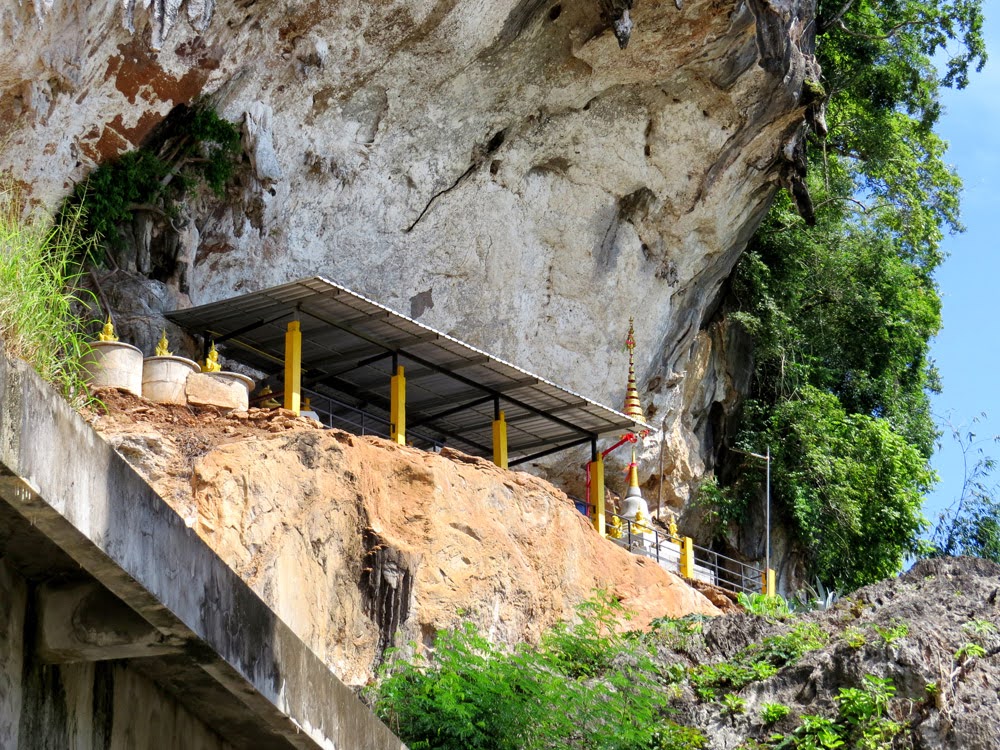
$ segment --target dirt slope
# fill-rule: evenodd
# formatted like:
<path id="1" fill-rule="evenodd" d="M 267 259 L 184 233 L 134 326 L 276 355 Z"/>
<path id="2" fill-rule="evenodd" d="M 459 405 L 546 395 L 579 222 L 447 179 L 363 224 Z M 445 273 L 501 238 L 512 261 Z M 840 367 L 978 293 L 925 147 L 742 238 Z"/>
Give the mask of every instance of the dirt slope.
<path id="1" fill-rule="evenodd" d="M 637 625 L 656 617 L 719 612 L 706 598 L 649 560 L 633 556 L 597 536 L 566 495 L 543 480 L 455 452 L 435 454 L 392 444 L 385 440 L 318 428 L 314 422 L 280 411 L 257 410 L 229 415 L 159 405 L 116 392 L 105 392 L 106 413 L 90 415 L 91 423 L 138 469 L 192 527 L 273 606 L 279 615 L 348 682 L 366 682 L 388 646 L 430 641 L 436 631 L 469 616 L 495 639 L 510 642 L 535 639 L 548 624 L 571 616 L 574 607 L 597 587 L 609 589 L 636 613 Z"/>

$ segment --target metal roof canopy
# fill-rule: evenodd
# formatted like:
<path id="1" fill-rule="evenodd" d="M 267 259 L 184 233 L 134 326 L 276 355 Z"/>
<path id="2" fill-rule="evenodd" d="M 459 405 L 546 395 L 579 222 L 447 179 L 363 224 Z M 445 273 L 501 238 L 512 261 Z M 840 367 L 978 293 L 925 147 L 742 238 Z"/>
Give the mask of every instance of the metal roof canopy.
<path id="1" fill-rule="evenodd" d="M 492 428 L 497 402 L 507 421 L 509 464 L 515 465 L 596 440 L 600 435 L 643 427 L 625 415 L 581 396 L 391 310 L 322 277 L 314 277 L 202 306 L 168 313 L 166 317 L 186 329 L 232 347 L 226 354 L 268 374 L 283 371 L 285 323 L 299 317 L 302 334 L 302 388 L 329 399 L 331 424 L 351 430 L 358 425 L 349 415 L 360 411 L 387 425 L 389 417 L 389 383 L 396 361 L 406 365 L 407 437 L 419 446 L 446 443 L 475 455 L 492 456 Z"/>

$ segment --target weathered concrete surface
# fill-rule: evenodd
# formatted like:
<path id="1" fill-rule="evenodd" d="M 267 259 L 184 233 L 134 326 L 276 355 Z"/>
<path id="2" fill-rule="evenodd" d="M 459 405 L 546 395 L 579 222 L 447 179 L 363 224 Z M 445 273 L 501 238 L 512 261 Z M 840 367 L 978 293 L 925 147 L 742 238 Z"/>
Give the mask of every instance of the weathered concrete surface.
<path id="1" fill-rule="evenodd" d="M 677 391 L 703 347 L 696 341 L 724 281 L 782 179 L 787 178 L 804 120 L 803 82 L 820 77 L 812 55 L 815 1 L 636 0 L 631 44 L 621 51 L 595 0 L 292 0 L 280 3 L 99 3 L 59 0 L 8 4 L 0 16 L 0 126 L 11 135 L 0 148 L 0 161 L 49 205 L 99 163 L 143 142 L 174 107 L 205 95 L 244 132 L 245 166 L 222 202 L 204 195 L 182 209 L 175 232 L 146 212 L 127 228 L 136 250 L 119 264 L 166 280 L 173 291 L 161 304 L 202 303 L 321 272 L 388 305 L 604 403 L 618 404 L 625 394 L 621 344 L 630 314 L 636 318 L 640 389 L 657 425 L 666 413 L 699 429 L 667 429 L 669 449 L 680 457 L 668 484 L 680 503 L 712 459 L 704 450 L 709 421 Z M 160 335 L 141 295 L 124 295 L 120 307 L 144 349 Z M 112 301 L 127 275 L 119 273 L 104 282 Z M 709 369 L 705 394 L 727 380 Z"/>
<path id="2" fill-rule="evenodd" d="M 241 745 L 263 748 L 357 748 L 361 750 L 392 750 L 403 746 L 203 542 L 107 444 L 23 363 L 0 359 L 0 500 L 12 507 L 23 523 L 22 536 L 36 529 L 83 570 L 149 622 L 167 639 L 183 641 L 189 664 L 158 677 L 191 703 L 212 706 L 214 727 L 222 736 L 242 737 Z M 185 676 L 193 671 L 199 681 L 195 689 Z M 210 702 L 213 688 L 220 698 Z"/>
<path id="3" fill-rule="evenodd" d="M 48 664 L 124 659 L 179 653 L 184 645 L 181 641 L 170 643 L 151 625 L 96 581 L 76 582 L 55 581 L 42 584 L 37 589 L 36 604 L 38 624 L 35 647 L 39 659 Z"/>
<path id="4" fill-rule="evenodd" d="M 22 707 L 22 681 L 24 650 L 25 612 L 28 588 L 24 580 L 19 576 L 0 557 L 0 746 L 6 750 L 16 748 Z"/>
<path id="5" fill-rule="evenodd" d="M 236 750 L 236 746 L 227 742 L 146 676 L 126 662 L 80 663 L 54 666 L 43 663 L 32 647 L 32 584 L 21 576 L 0 552 L 0 749 L 5 750 L 34 750 L 41 748 L 84 750 L 136 750 L 141 747 L 161 750 Z M 84 586 L 97 587 L 93 582 Z"/>

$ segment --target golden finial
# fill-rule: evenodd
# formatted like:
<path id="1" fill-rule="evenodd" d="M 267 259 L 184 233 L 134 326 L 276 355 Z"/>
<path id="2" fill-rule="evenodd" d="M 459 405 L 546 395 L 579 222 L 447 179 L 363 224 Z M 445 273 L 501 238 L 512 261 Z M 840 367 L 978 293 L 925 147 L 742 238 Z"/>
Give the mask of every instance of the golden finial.
<path id="1" fill-rule="evenodd" d="M 107 320 L 99 336 L 99 340 L 103 342 L 113 342 L 118 341 L 111 318 L 110 313 L 109 314 Z"/>
<path id="2" fill-rule="evenodd" d="M 213 341 L 204 364 L 202 367 L 202 372 L 220 372 L 222 367 L 218 360 L 219 355 Z"/>
<path id="3" fill-rule="evenodd" d="M 679 532 L 675 516 L 672 512 L 669 517 L 668 530 L 669 534 L 672 540 L 679 539 Z"/>
<path id="4" fill-rule="evenodd" d="M 634 335 L 634 319 L 630 317 L 630 325 L 626 341 L 626 346 L 629 351 L 629 365 L 627 389 L 624 407 L 624 414 L 637 422 L 645 423 L 645 418 L 637 389 L 634 366 L 634 350 L 636 346 Z"/>
<path id="5" fill-rule="evenodd" d="M 639 488 L 638 474 L 637 469 L 637 464 L 634 446 L 632 449 L 632 460 L 629 466 L 629 487 Z"/>
<path id="6" fill-rule="evenodd" d="M 155 356 L 160 357 L 172 356 L 173 354 L 169 349 L 165 329 L 162 330 L 161 338 L 155 348 Z"/>

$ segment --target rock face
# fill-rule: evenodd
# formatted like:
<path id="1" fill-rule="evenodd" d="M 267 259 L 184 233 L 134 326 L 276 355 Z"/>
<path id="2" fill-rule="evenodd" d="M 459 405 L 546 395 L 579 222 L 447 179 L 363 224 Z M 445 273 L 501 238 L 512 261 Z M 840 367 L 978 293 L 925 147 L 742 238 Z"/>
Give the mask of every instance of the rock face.
<path id="1" fill-rule="evenodd" d="M 726 362 L 717 337 L 704 333 L 716 296 L 781 180 L 792 180 L 804 119 L 803 82 L 818 75 L 812 55 L 812 0 L 636 1 L 629 45 L 622 51 L 598 0 L 370 0 L 213 3 L 205 0 L 110 4 L 50 0 L 11 4 L 0 13 L 0 125 L 9 136 L 0 144 L 0 164 L 50 205 L 100 162 L 141 144 L 172 109 L 203 96 L 243 129 L 245 167 L 225 199 L 194 198 L 169 232 L 141 213 L 133 229 L 138 251 L 124 265 L 149 273 L 157 253 L 168 253 L 183 271 L 173 282 L 197 304 L 318 272 L 602 402 L 620 404 L 625 391 L 620 343 L 629 316 L 635 316 L 642 394 L 652 421 L 665 424 L 670 467 L 667 498 L 679 505 L 706 467 L 711 468 L 711 410 L 732 400 L 730 370 L 747 364 Z M 186 299 L 157 291 L 143 299 L 170 307 Z M 654 468 L 655 448 L 642 463 L 646 477 Z M 138 320 L 140 331 L 159 331 L 160 323 Z M 104 284 L 125 283 L 123 273 Z"/>
<path id="2" fill-rule="evenodd" d="M 634 556 L 598 536 L 567 496 L 541 479 L 446 450 L 440 455 L 397 445 L 384 440 L 313 427 L 316 423 L 284 411 L 253 410 L 248 414 L 194 416 L 187 408 L 150 404 L 108 392 L 106 399 L 116 409 L 92 422 L 184 518 L 346 682 L 361 683 L 369 679 L 387 647 L 412 641 L 429 646 L 437 630 L 471 618 L 493 639 L 510 643 L 536 639 L 548 625 L 573 616 L 575 606 L 603 587 L 636 613 L 636 628 L 654 617 L 719 612 L 708 599 L 648 559 Z"/>
<path id="3" fill-rule="evenodd" d="M 831 609 L 780 622 L 748 614 L 714 619 L 698 633 L 663 630 L 653 636 L 660 639 L 659 659 L 666 665 L 739 665 L 770 660 L 781 667 L 774 676 L 735 687 L 722 680 L 717 690 L 719 699 L 728 692 L 744 701 L 740 710 L 728 711 L 720 701 L 699 700 L 688 684 L 678 691 L 672 702 L 685 723 L 697 725 L 709 737 L 712 750 L 754 747 L 777 734 L 788 734 L 802 724 L 801 715 L 838 716 L 837 696 L 844 687 L 864 691 L 867 677 L 890 679 L 894 694 L 882 716 L 901 725 L 900 736 L 890 746 L 927 750 L 996 750 L 1000 713 L 1000 565 L 972 557 L 922 561 L 902 576 L 860 590 Z M 826 643 L 785 666 L 783 652 L 767 652 L 769 638 L 787 636 L 801 627 L 814 628 Z M 767 724 L 760 716 L 764 704 L 780 704 L 790 709 L 787 717 Z M 857 743 L 850 747 L 889 746 Z"/>

